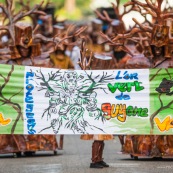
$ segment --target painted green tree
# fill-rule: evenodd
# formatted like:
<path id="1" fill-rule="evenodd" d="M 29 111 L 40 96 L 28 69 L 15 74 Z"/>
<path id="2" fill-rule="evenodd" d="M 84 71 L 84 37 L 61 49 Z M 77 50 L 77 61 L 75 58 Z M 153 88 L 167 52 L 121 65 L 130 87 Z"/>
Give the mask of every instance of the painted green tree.
<path id="1" fill-rule="evenodd" d="M 0 112 L 2 116 L 3 114 L 3 120 L 1 115 L 0 133 L 2 134 L 6 134 L 23 133 L 23 92 L 24 78 L 23 67 L 14 66 L 6 65 L 1 65 L 0 80 Z M 5 126 L 1 122 L 6 120 L 4 119 L 11 119 L 11 123 L 9 125 Z"/>
<path id="2" fill-rule="evenodd" d="M 155 117 L 159 117 L 162 121 L 166 116 L 171 115 L 172 115 L 173 104 L 172 93 L 171 94 L 173 82 L 172 80 L 173 76 L 173 70 L 169 68 L 170 69 L 166 69 L 166 68 L 164 69 L 152 69 L 150 72 L 150 111 L 151 109 L 150 116 L 151 132 L 157 133 L 158 131 L 158 129 L 153 127 L 155 127 L 154 119 Z M 167 131 L 168 133 L 170 132 L 168 131 Z"/>

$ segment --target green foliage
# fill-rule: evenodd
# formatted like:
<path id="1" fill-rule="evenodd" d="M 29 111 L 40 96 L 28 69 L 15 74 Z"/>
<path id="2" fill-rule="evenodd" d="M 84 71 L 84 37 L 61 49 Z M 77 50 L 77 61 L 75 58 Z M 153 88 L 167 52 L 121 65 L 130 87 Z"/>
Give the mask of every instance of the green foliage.
<path id="1" fill-rule="evenodd" d="M 23 82 L 24 76 L 24 67 L 16 66 L 14 68 L 14 72 L 13 70 L 10 76 L 9 73 L 10 72 L 12 67 L 10 66 L 5 65 L 1 65 L 1 69 L 0 86 L 1 91 L 0 100 L 0 109 L 5 118 L 9 118 L 13 121 L 7 126 L 0 126 L 0 133 L 3 134 L 7 134 L 11 133 L 11 130 L 16 120 L 19 115 L 19 111 L 23 112 L 23 94 L 24 90 L 23 86 L 24 80 Z M 20 117 L 18 121 L 17 120 L 17 125 L 15 129 L 15 133 L 22 133 L 23 129 L 23 122 Z M 16 106 L 17 104 L 20 105 L 21 109 L 21 110 Z M 7 80 L 8 76 L 9 74 L 9 81 L 5 80 L 5 77 Z M 4 85 L 4 87 L 2 90 L 2 86 Z"/>
<path id="2" fill-rule="evenodd" d="M 80 19 L 87 14 L 90 13 L 91 9 L 90 11 L 90 4 L 91 0 L 84 1 L 82 0 L 76 0 L 76 9 L 72 14 L 68 13 L 69 12 L 65 10 L 64 6 L 65 0 L 61 0 L 57 2 L 56 0 L 52 0 L 52 3 L 55 3 L 56 9 L 56 13 L 54 14 L 59 16 L 59 18 L 64 18 L 74 20 L 78 20 Z"/>
<path id="3" fill-rule="evenodd" d="M 123 4 L 129 1 L 130 0 L 120 0 L 120 3 Z"/>
<path id="4" fill-rule="evenodd" d="M 68 19 L 72 19 L 77 20 L 83 18 L 85 16 L 93 14 L 93 12 L 90 7 L 90 2 L 91 4 L 92 0 L 85 0 L 87 1 L 81 0 L 76 0 L 76 9 L 73 14 L 69 14 L 67 10 L 66 12 L 64 8 L 65 0 L 50 0 L 50 1 L 56 9 L 55 11 L 55 15 L 61 16 Z M 18 0 L 14 0 L 15 6 L 15 11 L 17 12 L 22 8 L 21 6 L 18 2 L 20 1 Z M 31 8 L 36 4 L 38 4 L 42 1 L 40 0 L 34 0 L 30 1 L 29 0 Z M 129 0 L 120 0 L 120 3 L 123 4 L 127 2 Z M 5 3 L 5 0 L 0 0 L 0 3 Z M 45 0 L 43 6 L 49 1 L 47 0 Z M 26 4 L 28 0 L 24 0 L 22 1 Z M 116 0 L 115 1 L 116 3 Z"/>
<path id="5" fill-rule="evenodd" d="M 81 10 L 78 9 L 78 8 L 72 13 L 71 14 L 67 12 L 64 8 L 61 9 L 56 11 L 55 16 L 58 16 L 58 19 L 61 20 L 65 19 L 76 20 L 80 19 L 82 15 Z"/>
<path id="6" fill-rule="evenodd" d="M 0 3 L 5 3 L 5 0 L 0 0 Z"/>
<path id="7" fill-rule="evenodd" d="M 173 104 L 171 104 L 169 105 L 172 101 L 172 96 L 166 95 L 166 93 L 161 93 L 163 94 L 158 93 L 155 89 L 159 86 L 163 79 L 164 78 L 166 78 L 168 80 L 172 80 L 173 69 L 161 69 L 159 72 L 159 69 L 152 69 L 150 72 L 150 81 L 151 79 L 150 86 L 150 109 L 151 107 L 150 111 L 151 117 L 154 113 L 156 118 L 157 117 L 161 119 L 161 122 L 166 116 L 171 115 L 172 115 Z M 157 127 L 154 127 L 154 133 L 158 133 L 159 131 Z M 167 134 L 169 134 L 172 132 L 170 131 L 168 131 L 163 133 Z M 166 105 L 168 107 L 164 108 Z M 171 90 L 172 92 L 172 89 Z"/>

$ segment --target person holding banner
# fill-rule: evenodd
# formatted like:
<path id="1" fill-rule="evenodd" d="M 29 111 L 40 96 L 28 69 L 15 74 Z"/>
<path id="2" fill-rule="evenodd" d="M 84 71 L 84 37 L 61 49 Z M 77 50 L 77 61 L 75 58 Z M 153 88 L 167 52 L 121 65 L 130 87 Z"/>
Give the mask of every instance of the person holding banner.
<path id="1" fill-rule="evenodd" d="M 88 134 L 83 134 L 85 135 L 81 135 L 80 139 L 85 140 L 94 140 L 92 144 L 92 159 L 91 157 L 92 162 L 90 164 L 90 168 L 100 168 L 109 167 L 109 166 L 105 161 L 104 163 L 103 156 L 104 147 L 105 145 L 104 140 L 111 140 L 113 139 L 113 135 L 105 134 L 94 134 L 96 135 Z M 83 41 L 82 44 L 81 56 L 79 64 L 82 70 L 85 70 L 90 68 L 90 66 L 92 58 L 92 53 L 91 51 L 89 61 L 86 60 L 86 57 L 82 56 L 86 54 L 83 53 L 88 49 L 85 49 L 85 41 Z M 94 109 L 95 105 L 95 99 L 96 95 L 93 93 L 92 95 L 91 93 L 89 100 L 87 108 L 89 110 L 90 108 Z M 106 64 L 109 65 L 109 64 L 110 63 Z"/>
<path id="2" fill-rule="evenodd" d="M 113 135 L 105 135 L 103 134 L 93 135 L 87 134 L 89 135 L 81 135 L 81 139 L 84 140 L 94 140 L 92 144 L 92 159 L 91 157 L 92 163 L 90 163 L 90 168 L 100 168 L 109 167 L 109 165 L 105 162 L 103 160 L 103 153 L 104 147 L 105 145 L 104 140 L 111 140 L 113 139 Z"/>

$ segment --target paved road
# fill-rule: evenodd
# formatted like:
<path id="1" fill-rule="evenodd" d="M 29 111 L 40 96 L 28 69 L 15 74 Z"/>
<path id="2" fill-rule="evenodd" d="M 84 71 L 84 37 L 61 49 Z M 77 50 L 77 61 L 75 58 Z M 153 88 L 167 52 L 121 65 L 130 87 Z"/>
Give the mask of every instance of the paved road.
<path id="1" fill-rule="evenodd" d="M 15 158 L 11 155 L 0 155 L 0 173 L 98 173 L 96 172 L 103 173 L 164 173 L 169 173 L 173 172 L 173 159 L 160 160 L 156 160 L 145 158 L 141 158 L 138 160 L 133 160 L 127 155 L 121 155 L 116 153 L 120 150 L 120 145 L 117 137 L 112 141 L 105 141 L 104 160 L 111 165 L 109 168 L 98 169 L 94 169 L 88 168 L 91 160 L 91 151 L 92 141 L 86 141 L 80 140 L 80 136 L 76 135 L 68 135 L 64 137 L 64 150 L 62 151 L 58 150 L 58 155 L 53 155 L 53 152 L 38 152 L 35 156 L 29 157 L 22 156 L 21 158 Z"/>

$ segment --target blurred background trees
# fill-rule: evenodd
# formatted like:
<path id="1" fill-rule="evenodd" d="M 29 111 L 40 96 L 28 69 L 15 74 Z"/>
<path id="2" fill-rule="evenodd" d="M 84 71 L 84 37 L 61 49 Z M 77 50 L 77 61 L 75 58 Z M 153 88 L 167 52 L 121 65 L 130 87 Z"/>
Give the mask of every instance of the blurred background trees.
<path id="1" fill-rule="evenodd" d="M 80 20 L 84 18 L 87 19 L 87 17 L 94 16 L 94 14 L 93 10 L 98 7 L 109 6 L 111 7 L 111 2 L 117 2 L 114 0 L 44 0 L 44 4 L 47 4 L 45 3 L 50 2 L 55 9 L 55 16 L 57 16 L 59 21 L 60 20 L 68 19 L 71 20 Z M 32 7 L 36 4 L 40 3 L 43 0 L 22 0 L 26 5 L 28 1 L 30 5 Z M 16 11 L 17 11 L 22 8 L 18 2 L 21 0 L 14 0 L 14 6 Z M 128 1 L 129 0 L 120 0 L 120 1 L 122 4 Z M 0 3 L 5 3 L 5 0 L 0 0 Z"/>
<path id="2" fill-rule="evenodd" d="M 56 13 L 59 17 L 60 18 L 62 17 L 67 18 L 73 20 L 78 20 L 83 18 L 83 17 L 87 18 L 86 17 L 94 15 L 93 10 L 99 7 L 104 6 L 110 6 L 111 8 L 111 2 L 117 2 L 114 0 L 57 0 L 52 0 L 52 4 L 53 2 L 56 6 Z M 128 1 L 129 0 L 120 0 L 120 1 L 122 4 Z"/>

